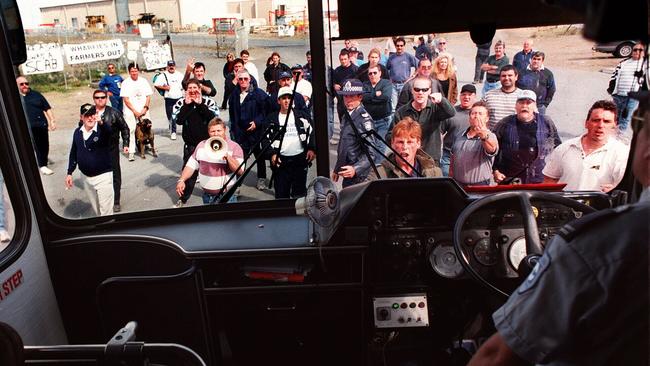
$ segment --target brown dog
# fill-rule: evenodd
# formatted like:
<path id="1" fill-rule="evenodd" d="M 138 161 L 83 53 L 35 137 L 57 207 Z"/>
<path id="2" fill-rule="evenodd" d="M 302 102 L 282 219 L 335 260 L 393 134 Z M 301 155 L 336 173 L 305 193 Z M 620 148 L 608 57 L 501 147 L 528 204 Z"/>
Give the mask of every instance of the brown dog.
<path id="1" fill-rule="evenodd" d="M 136 127 L 135 133 L 136 141 L 137 148 L 142 159 L 145 159 L 145 146 L 150 143 L 152 155 L 157 158 L 157 156 L 154 145 L 154 134 L 152 128 L 152 124 L 151 120 L 145 118 L 138 121 Z"/>

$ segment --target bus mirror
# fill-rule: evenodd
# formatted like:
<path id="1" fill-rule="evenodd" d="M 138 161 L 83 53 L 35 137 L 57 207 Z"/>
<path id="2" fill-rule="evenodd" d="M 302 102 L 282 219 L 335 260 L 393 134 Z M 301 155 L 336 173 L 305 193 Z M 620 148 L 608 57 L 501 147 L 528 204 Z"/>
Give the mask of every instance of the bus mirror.
<path id="1" fill-rule="evenodd" d="M 5 39 L 10 51 L 11 60 L 13 65 L 19 65 L 25 62 L 27 58 L 25 36 L 18 6 L 16 0 L 0 0 L 0 17 L 4 31 Z"/>

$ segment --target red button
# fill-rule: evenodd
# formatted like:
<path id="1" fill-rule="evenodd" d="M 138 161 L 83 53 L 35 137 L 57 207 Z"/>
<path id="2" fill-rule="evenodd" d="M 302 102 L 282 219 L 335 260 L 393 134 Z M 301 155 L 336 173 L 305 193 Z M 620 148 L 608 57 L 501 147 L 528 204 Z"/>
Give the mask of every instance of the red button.
<path id="1" fill-rule="evenodd" d="M 425 303 L 424 302 L 420 302 L 418 305 L 419 308 L 423 308 L 425 307 Z"/>
<path id="2" fill-rule="evenodd" d="M 402 309 L 406 309 L 408 305 L 406 303 L 402 303 L 401 306 Z"/>

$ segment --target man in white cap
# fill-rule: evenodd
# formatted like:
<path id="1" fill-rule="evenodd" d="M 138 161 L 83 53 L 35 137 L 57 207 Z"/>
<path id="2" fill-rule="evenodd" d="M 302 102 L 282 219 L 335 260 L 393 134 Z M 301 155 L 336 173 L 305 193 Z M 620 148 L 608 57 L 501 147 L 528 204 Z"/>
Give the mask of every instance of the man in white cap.
<path id="1" fill-rule="evenodd" d="M 529 90 L 523 90 L 519 94 L 515 104 L 516 114 L 506 116 L 497 123 L 493 131 L 497 137 L 499 149 L 493 167 L 493 174 L 495 182 L 505 184 L 510 182 L 517 178 L 524 184 L 533 183 L 542 183 L 543 179 L 542 169 L 545 165 L 545 159 L 561 142 L 554 122 L 547 116 L 542 115 L 536 112 L 536 94 Z"/>
<path id="2" fill-rule="evenodd" d="M 342 115 L 340 138 L 337 153 L 337 160 L 331 176 L 333 181 L 338 181 L 339 177 L 343 178 L 343 188 L 364 181 L 370 172 L 371 167 L 374 163 L 375 151 L 364 143 L 363 138 L 372 145 L 376 144 L 373 135 L 361 135 L 374 129 L 374 122 L 361 103 L 363 98 L 363 83 L 357 79 L 347 79 L 342 85 L 337 95 L 342 96 L 346 112 Z"/>
<path id="3" fill-rule="evenodd" d="M 301 110 L 292 109 L 289 113 L 292 92 L 292 88 L 285 86 L 279 89 L 276 102 L 279 106 L 279 111 L 269 114 L 268 121 L 273 128 L 272 130 L 281 132 L 274 136 L 272 143 L 271 163 L 274 168 L 273 177 L 274 175 L 275 198 L 298 198 L 306 195 L 306 182 L 308 169 L 316 155 L 314 131 L 309 113 Z"/>

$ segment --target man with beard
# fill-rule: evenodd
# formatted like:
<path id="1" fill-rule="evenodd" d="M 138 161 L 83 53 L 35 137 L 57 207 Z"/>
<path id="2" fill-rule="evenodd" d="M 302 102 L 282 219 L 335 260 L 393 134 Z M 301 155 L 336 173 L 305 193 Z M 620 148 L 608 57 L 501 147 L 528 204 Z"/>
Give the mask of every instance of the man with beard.
<path id="1" fill-rule="evenodd" d="M 495 182 L 503 184 L 510 183 L 517 177 L 523 184 L 534 183 L 542 183 L 544 178 L 542 172 L 545 165 L 545 159 L 561 142 L 555 125 L 549 117 L 541 115 L 535 112 L 536 108 L 535 104 L 536 96 L 534 92 L 526 90 L 520 93 L 516 102 L 516 114 L 504 117 L 494 128 L 494 132 L 497 137 L 499 145 L 499 151 L 495 160 L 493 175 Z"/>
<path id="2" fill-rule="evenodd" d="M 45 175 L 51 175 L 55 172 L 48 168 L 49 140 L 49 131 L 56 130 L 56 124 L 51 106 L 42 94 L 31 89 L 28 81 L 24 76 L 20 76 L 15 79 L 24 103 L 38 164 L 41 173 Z"/>

